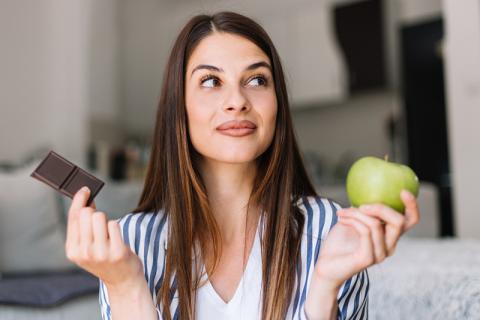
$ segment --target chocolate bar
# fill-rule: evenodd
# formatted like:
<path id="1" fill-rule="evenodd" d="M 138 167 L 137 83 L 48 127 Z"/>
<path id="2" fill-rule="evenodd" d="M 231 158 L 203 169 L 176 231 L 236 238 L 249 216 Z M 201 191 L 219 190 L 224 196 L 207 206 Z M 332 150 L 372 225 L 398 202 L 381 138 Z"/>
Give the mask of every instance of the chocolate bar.
<path id="1" fill-rule="evenodd" d="M 88 186 L 91 192 L 86 205 L 89 206 L 95 197 L 104 185 L 104 182 L 64 158 L 52 150 L 51 150 L 38 166 L 31 174 L 30 176 L 50 186 L 65 195 L 73 199 L 73 197 L 78 190 L 84 186 Z"/>

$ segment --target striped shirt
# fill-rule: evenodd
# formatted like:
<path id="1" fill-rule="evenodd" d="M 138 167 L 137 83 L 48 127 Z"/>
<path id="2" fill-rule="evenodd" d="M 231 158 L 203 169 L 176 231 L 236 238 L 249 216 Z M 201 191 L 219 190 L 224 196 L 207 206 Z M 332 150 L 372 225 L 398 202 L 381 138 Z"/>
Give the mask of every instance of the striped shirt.
<path id="1" fill-rule="evenodd" d="M 329 199 L 322 197 L 307 196 L 299 199 L 297 205 L 305 215 L 305 224 L 301 242 L 301 256 L 297 264 L 295 284 L 286 319 L 307 319 L 304 306 L 315 264 L 323 243 L 332 227 L 337 223 L 336 211 L 341 208 L 339 204 Z M 166 251 L 168 247 L 167 239 L 168 229 L 168 217 L 161 211 L 157 213 L 130 213 L 118 220 L 122 231 L 123 240 L 140 259 L 143 265 L 145 278 L 151 293 L 154 304 L 157 308 L 158 319 L 162 319 L 161 305 L 157 305 L 156 296 L 164 277 Z M 369 278 L 367 268 L 346 280 L 341 286 L 337 296 L 338 307 L 337 314 L 337 319 L 341 320 L 352 319 L 368 319 L 368 304 Z M 107 288 L 100 279 L 99 298 L 101 313 L 103 320 L 111 320 L 111 311 Z M 175 289 L 170 308 L 171 313 L 176 320 L 179 316 L 178 299 L 178 290 Z M 175 277 L 172 277 L 171 284 L 172 288 L 176 288 Z M 257 265 L 257 273 L 262 274 L 261 265 Z M 201 304 L 202 300 L 196 302 Z"/>

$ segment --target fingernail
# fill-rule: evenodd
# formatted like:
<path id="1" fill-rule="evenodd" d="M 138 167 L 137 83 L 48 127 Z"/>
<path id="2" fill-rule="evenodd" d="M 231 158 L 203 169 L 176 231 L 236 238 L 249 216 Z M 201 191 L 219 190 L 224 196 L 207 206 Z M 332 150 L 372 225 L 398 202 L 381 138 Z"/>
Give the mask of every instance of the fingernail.
<path id="1" fill-rule="evenodd" d="M 407 200 L 411 200 L 415 197 L 407 190 L 402 190 L 403 198 L 404 196 Z"/>
<path id="2" fill-rule="evenodd" d="M 90 189 L 86 186 L 85 186 L 81 188 L 81 191 L 84 192 L 90 193 Z"/>

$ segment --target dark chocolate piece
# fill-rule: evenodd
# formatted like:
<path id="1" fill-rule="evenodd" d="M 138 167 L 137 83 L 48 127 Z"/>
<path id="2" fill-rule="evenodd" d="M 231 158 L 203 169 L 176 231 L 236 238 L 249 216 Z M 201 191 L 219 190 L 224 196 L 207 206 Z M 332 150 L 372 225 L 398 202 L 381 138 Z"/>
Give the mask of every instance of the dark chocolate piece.
<path id="1" fill-rule="evenodd" d="M 32 172 L 30 176 L 40 181 L 45 183 L 68 197 L 73 198 L 74 195 L 81 187 L 86 186 L 91 190 L 90 196 L 87 202 L 88 207 L 95 197 L 104 185 L 104 182 L 72 163 L 53 151 L 50 151 L 46 157 L 41 162 L 36 169 Z"/>

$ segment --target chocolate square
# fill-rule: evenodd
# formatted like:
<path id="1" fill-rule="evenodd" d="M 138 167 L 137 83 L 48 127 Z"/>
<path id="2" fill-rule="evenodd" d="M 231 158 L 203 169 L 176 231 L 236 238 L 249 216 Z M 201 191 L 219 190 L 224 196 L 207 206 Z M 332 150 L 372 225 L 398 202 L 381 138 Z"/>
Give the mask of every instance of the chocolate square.
<path id="1" fill-rule="evenodd" d="M 86 186 L 92 191 L 87 202 L 88 207 L 95 197 L 104 185 L 104 182 L 72 163 L 53 151 L 50 151 L 47 155 L 41 162 L 36 169 L 32 172 L 30 176 L 50 186 L 68 197 L 72 198 L 81 187 Z"/>

